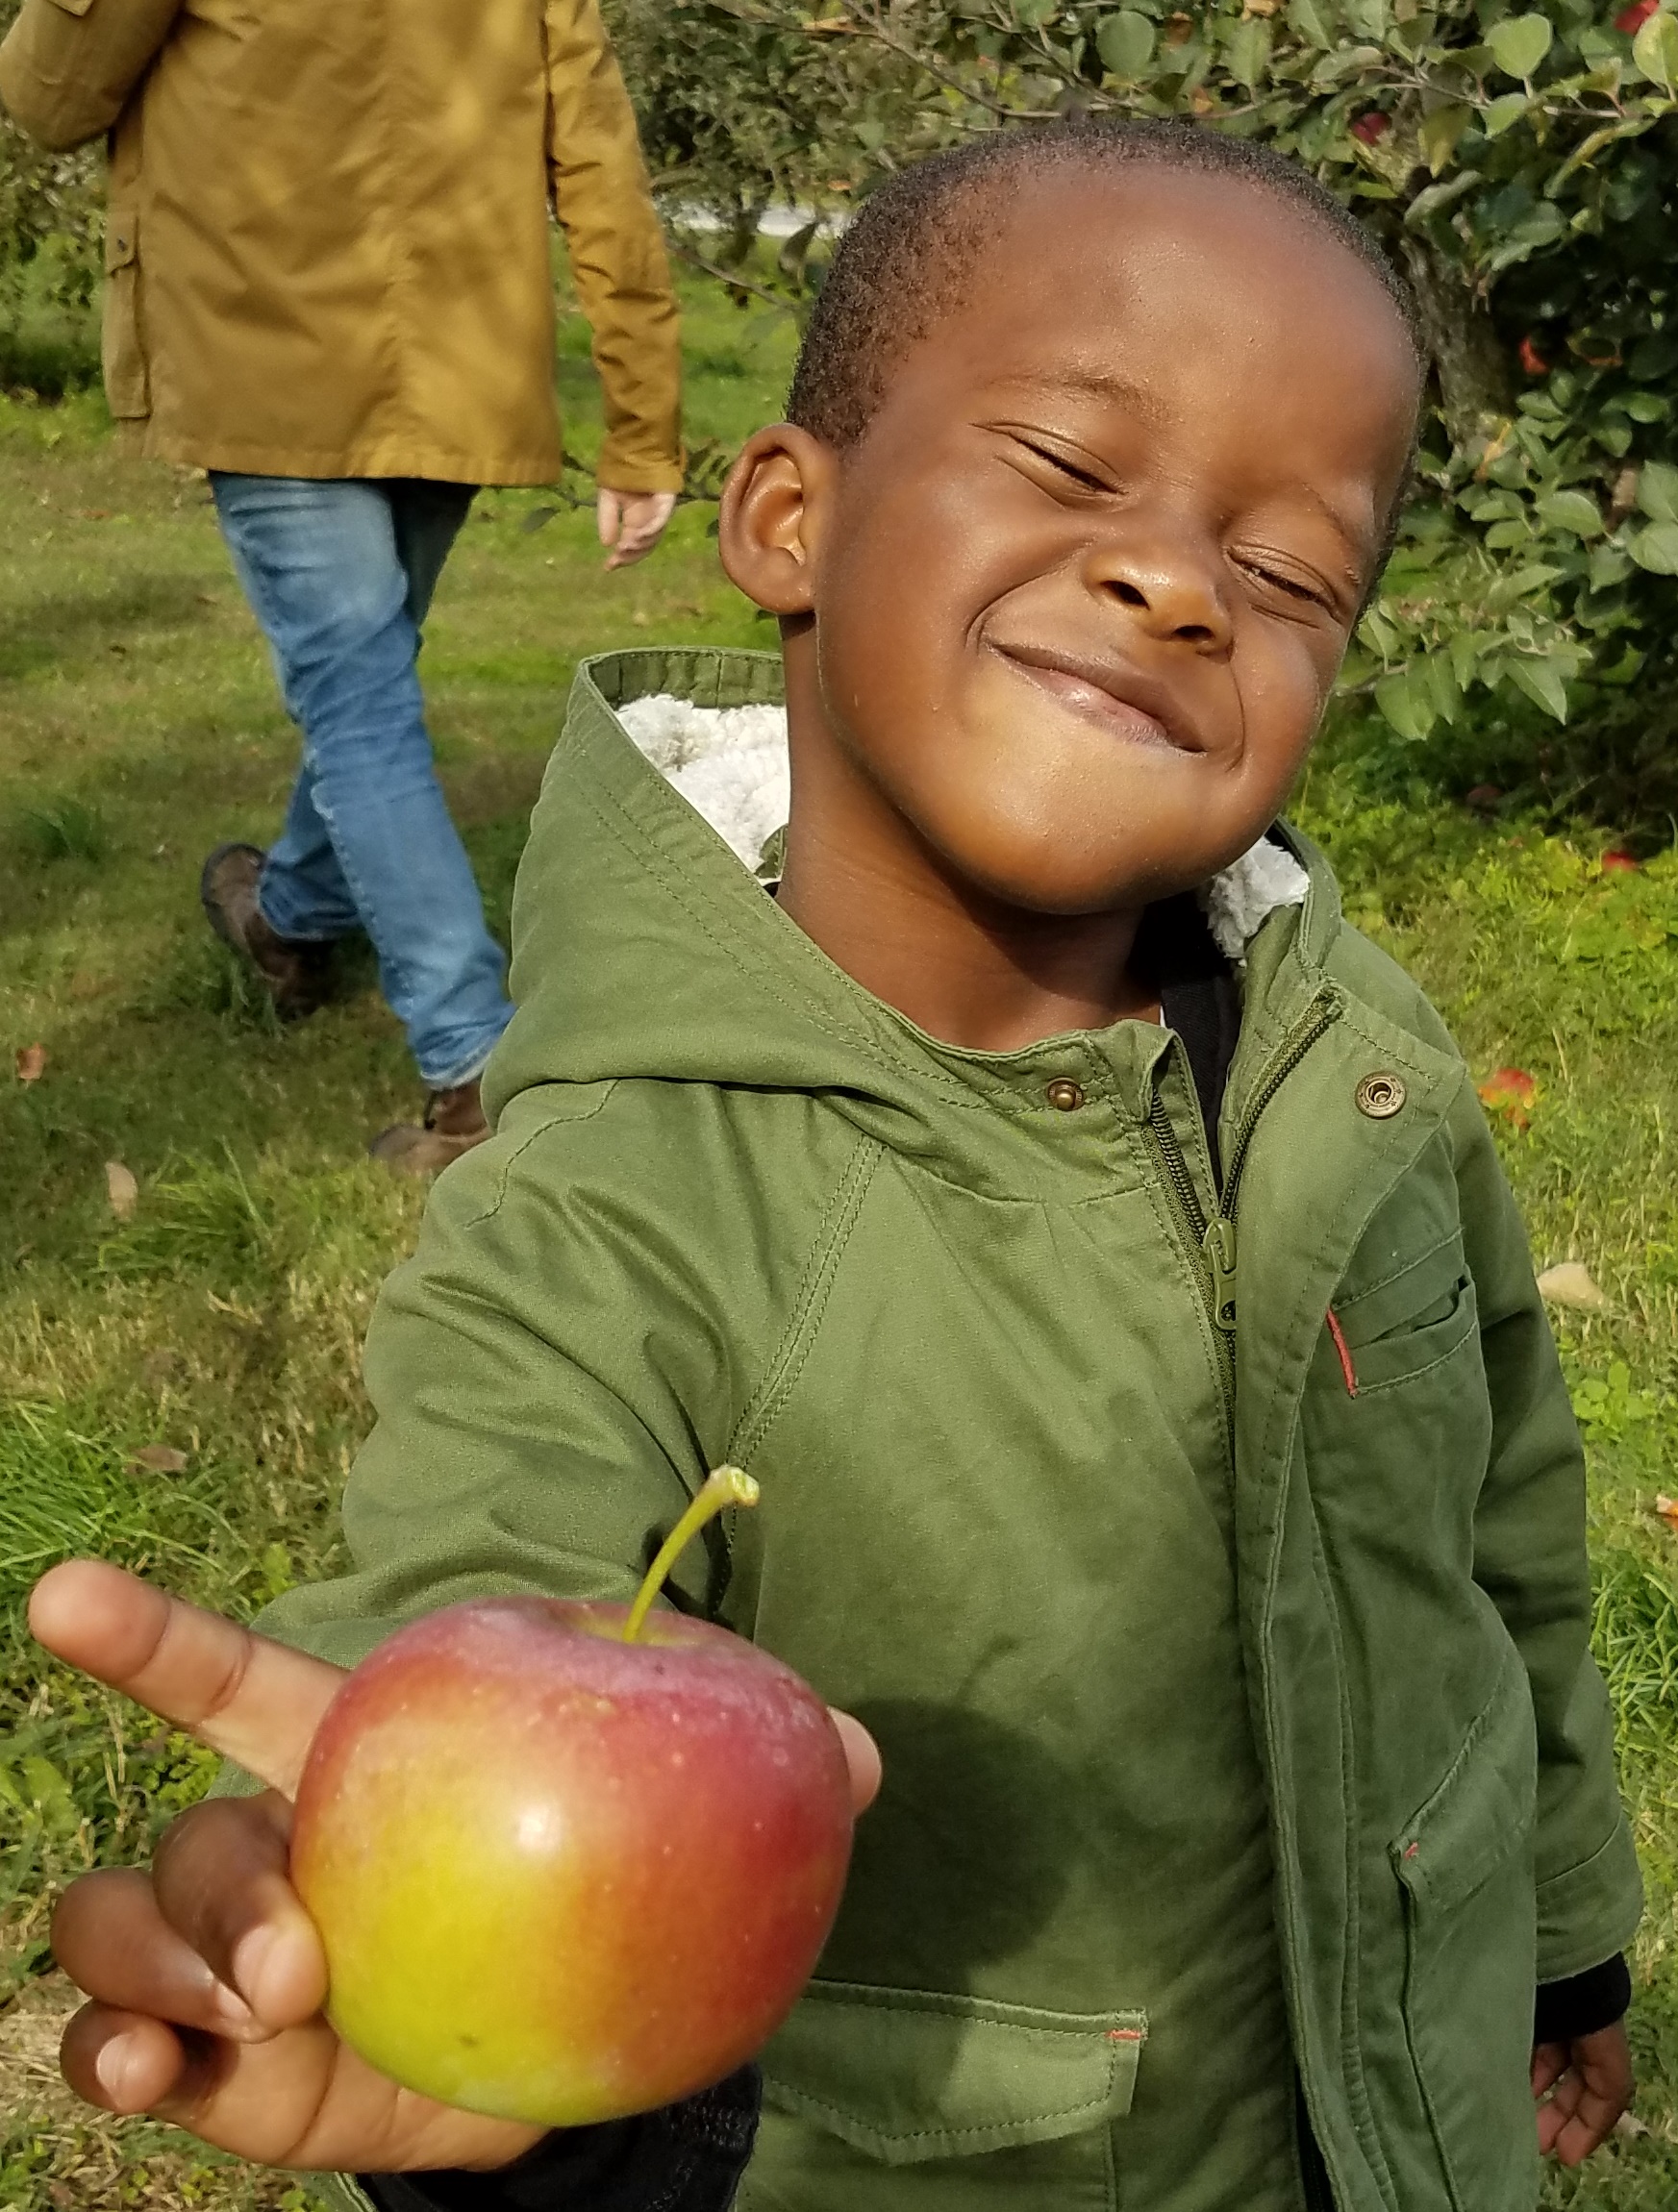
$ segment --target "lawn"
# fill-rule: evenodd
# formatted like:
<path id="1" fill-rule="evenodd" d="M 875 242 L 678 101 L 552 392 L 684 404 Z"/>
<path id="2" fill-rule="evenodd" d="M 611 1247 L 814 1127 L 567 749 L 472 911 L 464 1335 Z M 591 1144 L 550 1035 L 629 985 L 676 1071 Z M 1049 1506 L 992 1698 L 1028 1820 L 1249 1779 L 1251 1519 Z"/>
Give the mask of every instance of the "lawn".
<path id="1" fill-rule="evenodd" d="M 269 837 L 278 823 L 294 753 L 259 641 L 222 556 L 202 481 L 120 456 L 93 398 L 0 403 L 0 2208 L 304 2207 L 297 2185 L 210 2164 L 163 2131 L 81 2120 L 54 2083 L 52 2042 L 66 2001 L 44 1947 L 50 1898 L 82 1866 L 129 1858 L 205 1782 L 209 1761 L 140 1715 L 44 1663 L 22 1635 L 17 1603 L 35 1572 L 66 1550 L 98 1549 L 239 1613 L 335 1562 L 335 1501 L 364 1420 L 357 1350 L 377 1283 L 412 1240 L 424 1195 L 365 1162 L 365 1138 L 417 1101 L 399 1033 L 359 966 L 338 1002 L 301 1030 L 280 1032 L 201 923 L 195 882 L 203 852 L 226 836 Z M 1677 1541 L 1653 1510 L 1678 1410 L 1678 859 L 1604 873 L 1598 837 L 1569 841 L 1437 803 L 1360 805 L 1349 773 L 1324 757 L 1298 809 L 1340 864 L 1352 912 L 1423 976 L 1482 1073 L 1515 1065 L 1535 1079 L 1531 1106 L 1498 1120 L 1540 1262 L 1582 1260 L 1607 1303 L 1557 1316 L 1590 1449 L 1599 1643 L 1623 1726 L 1625 1777 L 1651 1884 L 1639 1953 L 1640 2124 L 1578 2179 L 1554 2178 L 1551 2203 L 1648 2212 L 1678 2198 L 1678 1719 Z M 769 633 L 716 571 L 708 506 L 685 507 L 656 559 L 618 578 L 602 573 L 589 517 L 541 493 L 485 496 L 439 589 L 424 659 L 439 758 L 497 924 L 503 923 L 525 820 L 577 658 L 626 639 L 768 643 Z M 729 443 L 778 407 L 791 334 L 707 289 L 689 296 L 690 435 Z M 598 423 L 584 330 L 565 322 L 560 368 L 576 449 L 587 454 Z M 138 1185 L 131 1219 L 112 1209 L 112 1162 Z"/>

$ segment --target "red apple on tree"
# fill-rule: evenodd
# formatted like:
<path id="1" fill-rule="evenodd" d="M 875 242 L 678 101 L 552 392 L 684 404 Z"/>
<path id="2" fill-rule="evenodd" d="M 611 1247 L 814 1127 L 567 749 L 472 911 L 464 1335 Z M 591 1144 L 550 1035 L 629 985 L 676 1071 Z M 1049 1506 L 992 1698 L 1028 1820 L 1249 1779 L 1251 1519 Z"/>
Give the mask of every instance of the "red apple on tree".
<path id="1" fill-rule="evenodd" d="M 724 1504 L 755 1503 L 758 1486 L 735 1468 L 714 1474 L 671 1533 L 633 1607 L 510 1596 L 445 1608 L 399 1631 L 350 1675 L 316 1733 L 296 1800 L 291 1879 L 320 1931 L 332 1977 L 327 2013 L 338 2032 L 374 2067 L 405 2086 L 465 2110 L 556 2126 L 587 2124 L 668 2103 L 714 2082 L 755 2054 L 789 2010 L 809 1976 L 837 1910 L 848 1861 L 853 1815 L 844 1751 L 826 1706 L 793 1672 L 724 1628 L 648 1607 L 682 1542 Z"/>

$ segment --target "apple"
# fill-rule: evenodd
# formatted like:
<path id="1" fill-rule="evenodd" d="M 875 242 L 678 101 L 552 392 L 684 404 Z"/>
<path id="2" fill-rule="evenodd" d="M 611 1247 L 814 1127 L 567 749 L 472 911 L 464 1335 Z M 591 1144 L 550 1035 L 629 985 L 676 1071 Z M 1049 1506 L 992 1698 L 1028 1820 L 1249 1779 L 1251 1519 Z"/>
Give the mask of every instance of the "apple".
<path id="1" fill-rule="evenodd" d="M 826 1706 L 799 1676 L 720 1627 L 646 1607 L 684 1529 L 680 1524 L 634 1606 L 515 1596 L 457 1604 L 402 1628 L 350 1675 L 317 1730 L 296 1798 L 291 1878 L 320 1932 L 330 1971 L 329 2021 L 370 2065 L 407 2088 L 470 2111 L 562 2128 L 670 2103 L 716 2081 L 756 2053 L 794 2004 L 836 1915 L 848 1863 L 853 1819 L 845 1757 Z M 718 1503 L 750 1503 L 739 1478 Z M 683 1522 L 695 1527 L 714 1476 Z"/>

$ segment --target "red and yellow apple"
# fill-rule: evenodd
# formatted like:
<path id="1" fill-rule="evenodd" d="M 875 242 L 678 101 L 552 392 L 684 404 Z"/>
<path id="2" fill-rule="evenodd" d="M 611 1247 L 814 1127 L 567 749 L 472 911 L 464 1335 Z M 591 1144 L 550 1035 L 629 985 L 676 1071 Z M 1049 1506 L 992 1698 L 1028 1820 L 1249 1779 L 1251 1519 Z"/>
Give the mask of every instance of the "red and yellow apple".
<path id="1" fill-rule="evenodd" d="M 317 1731 L 296 1801 L 291 1875 L 328 1954 L 331 2024 L 366 2061 L 400 2084 L 463 2109 L 554 2126 L 583 2125 L 667 2103 L 716 2081 L 756 2053 L 789 2010 L 810 1975 L 837 1910 L 848 1861 L 853 1820 L 845 1756 L 826 1706 L 791 1670 L 722 1628 L 665 1611 L 633 1619 L 628 1606 L 513 1597 L 450 1606 L 399 1631 L 350 1675 Z"/>

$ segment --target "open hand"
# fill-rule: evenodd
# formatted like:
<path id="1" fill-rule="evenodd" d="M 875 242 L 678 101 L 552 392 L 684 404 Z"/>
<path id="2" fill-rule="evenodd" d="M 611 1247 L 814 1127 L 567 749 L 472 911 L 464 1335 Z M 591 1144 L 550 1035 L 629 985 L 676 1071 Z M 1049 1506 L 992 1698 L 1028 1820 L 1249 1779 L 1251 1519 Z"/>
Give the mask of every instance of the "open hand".
<path id="1" fill-rule="evenodd" d="M 107 1564 L 78 1560 L 54 1569 L 37 1584 L 29 1608 L 32 1631 L 55 1654 L 136 1700 L 269 1785 L 256 1799 L 213 1801 L 182 1814 L 163 1834 L 152 1869 L 94 1872 L 70 1886 L 54 1916 L 53 1942 L 60 1964 L 91 2001 L 69 2023 L 61 2056 L 66 2081 L 87 2101 L 123 2116 L 146 2111 L 238 2156 L 268 2165 L 368 2172 L 500 2166 L 522 2154 L 544 2130 L 466 2114 L 405 2091 L 357 2058 L 321 2015 L 328 1976 L 319 1938 L 287 1877 L 291 1800 L 314 1732 L 343 1672 L 180 1602 Z M 859 1811 L 877 1790 L 880 1762 L 860 1724 L 837 1714 Z"/>
<path id="2" fill-rule="evenodd" d="M 625 492 L 601 485 L 597 490 L 597 528 L 600 543 L 611 550 L 605 564 L 609 571 L 637 562 L 656 545 L 674 510 L 677 495 L 672 492 Z"/>
<path id="3" fill-rule="evenodd" d="M 1540 2152 L 1553 2152 L 1563 2166 L 1575 2167 L 1601 2145 L 1630 2103 L 1636 2084 L 1624 2025 L 1617 2023 L 1566 2044 L 1551 2043 L 1536 2047 L 1532 2058 L 1532 2083 L 1535 2099 L 1549 2100 L 1539 2104 L 1538 2125 Z"/>

